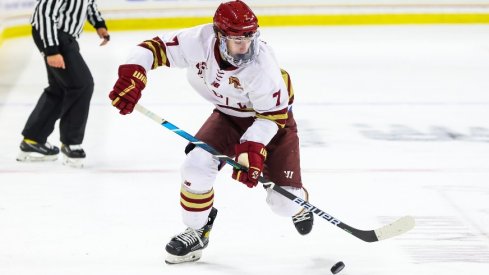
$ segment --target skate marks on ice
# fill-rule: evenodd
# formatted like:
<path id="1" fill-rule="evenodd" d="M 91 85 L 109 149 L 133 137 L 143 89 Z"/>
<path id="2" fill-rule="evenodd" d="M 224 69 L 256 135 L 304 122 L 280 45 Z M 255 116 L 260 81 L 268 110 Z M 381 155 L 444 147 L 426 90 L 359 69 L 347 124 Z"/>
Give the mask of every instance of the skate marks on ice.
<path id="1" fill-rule="evenodd" d="M 485 263 L 489 262 L 489 246 L 487 241 L 479 234 L 462 222 L 459 218 L 451 216 L 416 216 L 417 225 L 415 229 L 408 235 L 399 238 L 397 242 L 401 243 L 401 247 L 408 252 L 414 263 L 418 264 L 437 263 L 451 263 L 455 262 L 466 263 Z"/>
<path id="2" fill-rule="evenodd" d="M 448 127 L 435 125 L 431 126 L 426 130 L 421 130 L 407 125 L 399 124 L 391 124 L 385 129 L 380 129 L 367 124 L 354 124 L 353 126 L 358 129 L 363 136 L 370 139 L 392 141 L 460 141 L 483 142 L 489 142 L 489 128 L 476 126 L 472 127 L 469 127 L 463 131 L 459 131 Z"/>
<path id="3" fill-rule="evenodd" d="M 489 261 L 489 211 L 485 202 L 489 201 L 489 187 L 454 185 L 447 186 L 430 186 L 426 189 L 431 189 L 438 194 L 444 204 L 448 205 L 449 209 L 444 211 L 444 215 L 434 215 L 416 216 L 416 228 L 409 234 L 402 236 L 397 239 L 403 249 L 407 251 L 415 263 L 419 264 L 430 263 L 472 263 L 487 264 Z M 391 217 L 381 217 L 380 219 L 384 222 L 393 218 Z"/>
<path id="4" fill-rule="evenodd" d="M 431 141 L 435 142 L 450 141 L 459 141 L 472 142 L 489 143 L 489 127 L 475 125 L 469 127 L 457 128 L 440 125 L 431 125 L 425 128 L 417 127 L 404 124 L 391 124 L 380 127 L 363 123 L 353 123 L 352 127 L 358 131 L 364 137 L 371 140 L 394 141 Z M 320 127 L 312 125 L 310 120 L 302 119 L 297 119 L 301 147 L 324 147 L 328 145 L 324 138 L 326 134 L 333 126 L 323 125 Z"/>
<path id="5" fill-rule="evenodd" d="M 311 126 L 310 120 L 304 119 L 296 119 L 298 127 L 298 133 L 300 141 L 300 147 L 323 147 L 327 146 L 326 140 L 325 142 L 322 136 L 325 136 L 323 132 L 327 131 L 326 128 L 316 127 Z"/>

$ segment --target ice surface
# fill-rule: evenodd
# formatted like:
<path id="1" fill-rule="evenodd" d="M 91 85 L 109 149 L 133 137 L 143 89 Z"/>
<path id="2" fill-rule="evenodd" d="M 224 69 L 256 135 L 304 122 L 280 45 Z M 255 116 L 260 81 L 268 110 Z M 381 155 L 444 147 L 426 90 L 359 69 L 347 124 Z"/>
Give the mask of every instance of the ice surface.
<path id="1" fill-rule="evenodd" d="M 115 32 L 109 45 L 100 48 L 95 33 L 85 33 L 80 40 L 82 52 L 92 71 L 96 83 L 84 147 L 88 156 L 84 170 L 61 166 L 61 160 L 53 163 L 19 163 L 15 161 L 24 123 L 47 82 L 42 61 L 30 37 L 5 41 L 0 53 L 0 275 L 131 274 L 312 274 L 329 274 L 330 267 L 340 259 L 346 263 L 343 275 L 431 275 L 488 274 L 489 263 L 489 25 L 388 26 L 284 28 L 263 28 L 261 37 L 272 45 L 281 64 L 291 74 L 296 93 L 294 111 L 300 129 L 303 177 L 314 205 L 352 226 L 362 229 L 375 229 L 404 215 L 413 215 L 417 221 L 416 229 L 400 237 L 376 243 L 365 243 L 318 218 L 312 233 L 305 237 L 297 235 L 290 220 L 273 215 L 266 205 L 262 188 L 249 189 L 231 180 L 228 166 L 221 172 L 215 185 L 215 205 L 219 211 L 208 248 L 199 262 L 177 266 L 164 265 L 164 245 L 175 234 L 183 230 L 179 209 L 179 166 L 183 159 L 184 140 L 138 113 L 122 117 L 112 107 L 107 96 L 116 78 L 117 68 L 133 45 L 160 32 Z M 145 106 L 190 133 L 194 133 L 213 108 L 190 89 L 184 78 L 184 71 L 161 68 L 149 74 L 149 84 L 140 102 Z M 57 129 L 48 140 L 59 145 Z"/>

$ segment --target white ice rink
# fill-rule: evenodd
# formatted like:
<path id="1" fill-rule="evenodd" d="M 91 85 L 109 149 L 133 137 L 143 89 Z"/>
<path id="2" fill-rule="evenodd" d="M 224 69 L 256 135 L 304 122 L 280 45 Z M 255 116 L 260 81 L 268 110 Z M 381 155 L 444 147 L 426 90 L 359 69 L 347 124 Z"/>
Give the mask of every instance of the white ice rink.
<path id="1" fill-rule="evenodd" d="M 290 220 L 276 216 L 267 208 L 263 188 L 249 189 L 231 179 L 229 166 L 222 171 L 215 185 L 215 205 L 219 210 L 208 248 L 199 262 L 170 267 L 164 263 L 164 246 L 171 237 L 184 229 L 179 212 L 179 167 L 184 158 L 185 140 L 136 112 L 123 118 L 111 105 L 107 95 L 116 79 L 118 65 L 124 61 L 130 47 L 161 32 L 112 32 L 109 46 L 101 47 L 94 33 L 85 33 L 80 40 L 83 55 L 90 67 L 96 83 L 84 145 L 88 156 L 84 170 L 65 167 L 60 163 L 19 163 L 15 161 L 24 123 L 47 82 L 43 63 L 30 37 L 5 41 L 0 53 L 0 275 L 71 275 L 254 274 L 330 274 L 330 266 L 341 259 L 346 265 L 342 275 L 487 275 L 489 271 L 489 25 L 263 28 L 261 37 L 273 46 L 282 66 L 291 74 L 296 93 L 294 111 L 300 129 L 303 181 L 309 190 L 313 204 L 346 223 L 361 229 L 374 229 L 406 214 L 415 216 L 417 224 L 414 230 L 400 237 L 375 243 L 365 243 L 316 217 L 314 231 L 306 237 L 297 234 Z M 191 134 L 195 132 L 213 108 L 193 92 L 184 79 L 184 71 L 161 68 L 149 74 L 149 84 L 139 102 Z M 59 146 L 59 134 L 57 128 L 48 141 Z"/>

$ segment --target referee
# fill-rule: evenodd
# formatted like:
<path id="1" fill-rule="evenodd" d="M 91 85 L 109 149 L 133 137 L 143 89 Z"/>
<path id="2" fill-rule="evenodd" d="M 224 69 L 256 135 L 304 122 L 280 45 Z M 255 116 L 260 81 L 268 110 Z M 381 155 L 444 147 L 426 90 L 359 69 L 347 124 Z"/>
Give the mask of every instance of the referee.
<path id="1" fill-rule="evenodd" d="M 33 38 L 45 61 L 49 87 L 45 88 L 34 109 L 30 115 L 22 132 L 24 138 L 20 145 L 21 152 L 17 158 L 18 161 L 35 161 L 56 160 L 59 153 L 59 148 L 47 142 L 48 136 L 53 132 L 56 121 L 60 119 L 59 127 L 60 131 L 61 151 L 64 156 L 64 163 L 78 168 L 83 165 L 82 161 L 86 155 L 81 146 L 84 138 L 90 103 L 94 87 L 93 79 L 90 71 L 79 51 L 79 45 L 76 39 L 81 35 L 86 19 L 95 28 L 99 37 L 103 39 L 100 45 L 105 45 L 110 39 L 105 22 L 97 8 L 96 0 L 38 0 L 31 21 Z"/>

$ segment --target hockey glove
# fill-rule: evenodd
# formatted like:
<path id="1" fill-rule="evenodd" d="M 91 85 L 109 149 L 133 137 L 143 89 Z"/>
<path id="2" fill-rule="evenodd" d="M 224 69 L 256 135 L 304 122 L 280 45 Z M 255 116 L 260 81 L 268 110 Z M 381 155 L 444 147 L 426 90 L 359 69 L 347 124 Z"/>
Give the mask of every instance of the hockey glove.
<path id="1" fill-rule="evenodd" d="M 239 181 L 251 188 L 257 185 L 259 177 L 260 177 L 267 154 L 265 147 L 263 144 L 251 141 L 246 141 L 246 142 L 239 144 L 235 146 L 236 157 L 235 160 L 239 163 L 247 167 L 248 167 L 248 172 L 241 170 L 233 169 L 232 178 Z"/>
<path id="2" fill-rule="evenodd" d="M 112 101 L 112 105 L 121 111 L 119 113 L 123 115 L 130 114 L 134 108 L 141 96 L 141 91 L 145 88 L 147 80 L 145 70 L 142 66 L 134 64 L 126 64 L 120 66 L 118 73 L 119 77 L 114 86 L 112 91 L 109 93 L 109 97 Z"/>

